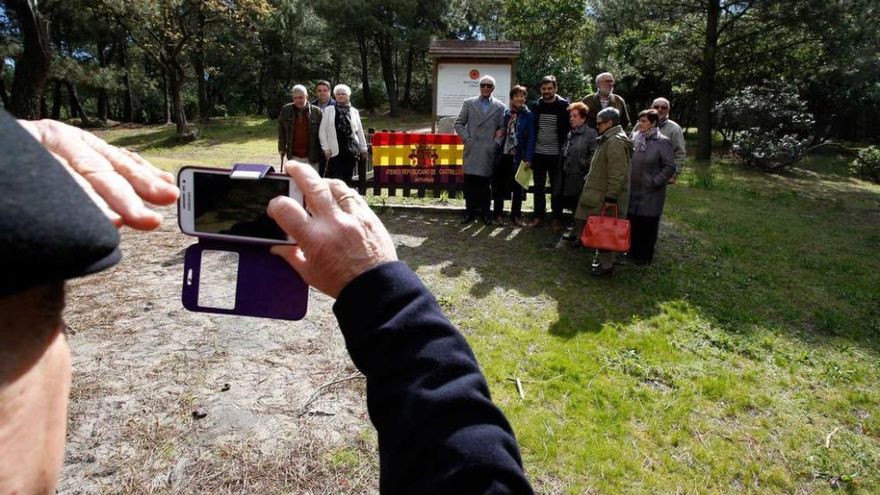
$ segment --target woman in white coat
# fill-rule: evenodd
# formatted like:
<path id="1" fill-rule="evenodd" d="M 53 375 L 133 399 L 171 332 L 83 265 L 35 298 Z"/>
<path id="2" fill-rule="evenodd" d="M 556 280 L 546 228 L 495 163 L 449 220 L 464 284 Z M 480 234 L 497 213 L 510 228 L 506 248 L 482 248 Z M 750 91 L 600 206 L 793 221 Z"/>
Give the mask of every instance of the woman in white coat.
<path id="1" fill-rule="evenodd" d="M 322 120 L 319 131 L 319 136 L 322 150 L 327 161 L 327 169 L 324 177 L 339 179 L 347 181 L 351 179 L 355 164 L 367 151 L 367 145 L 359 113 L 350 103 L 351 88 L 343 83 L 334 87 L 334 93 L 337 105 L 324 108 Z"/>

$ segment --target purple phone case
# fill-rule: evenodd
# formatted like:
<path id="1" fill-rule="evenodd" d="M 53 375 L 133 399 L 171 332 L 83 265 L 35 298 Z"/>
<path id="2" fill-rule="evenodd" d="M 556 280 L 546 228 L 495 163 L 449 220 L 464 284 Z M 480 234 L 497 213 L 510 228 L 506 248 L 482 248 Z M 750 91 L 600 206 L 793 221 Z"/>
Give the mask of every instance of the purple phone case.
<path id="1" fill-rule="evenodd" d="M 270 252 L 270 245 L 245 241 L 240 242 L 199 237 L 199 242 L 188 247 L 185 252 L 182 297 L 183 306 L 188 310 L 196 312 L 237 315 L 289 320 L 300 320 L 306 315 L 308 303 L 308 286 L 296 271 L 282 258 Z M 200 273 L 202 253 L 207 250 L 239 253 L 235 302 L 232 309 L 199 306 Z M 236 164 L 231 172 L 238 171 L 256 172 L 260 177 L 240 180 L 258 180 L 274 169 L 270 165 L 248 164 Z"/>
<path id="2" fill-rule="evenodd" d="M 302 319 L 306 314 L 308 302 L 308 286 L 294 269 L 282 258 L 269 252 L 270 246 L 245 243 L 234 243 L 207 239 L 188 247 L 185 253 L 182 299 L 184 307 L 191 311 L 292 320 Z M 237 287 L 234 307 L 229 309 L 198 306 L 201 272 L 200 274 L 202 252 L 206 250 L 236 252 L 239 256 Z"/>

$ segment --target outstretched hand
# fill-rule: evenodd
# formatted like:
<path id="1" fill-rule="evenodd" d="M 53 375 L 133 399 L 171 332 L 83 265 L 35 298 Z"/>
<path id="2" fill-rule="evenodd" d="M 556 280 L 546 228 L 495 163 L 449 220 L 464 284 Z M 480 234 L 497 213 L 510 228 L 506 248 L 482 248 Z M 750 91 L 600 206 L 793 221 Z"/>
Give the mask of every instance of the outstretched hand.
<path id="1" fill-rule="evenodd" d="M 268 215 L 274 219 L 282 229 L 299 243 L 294 246 L 274 246 L 271 252 L 281 256 L 292 265 L 308 284 L 335 298 L 348 283 L 361 274 L 382 263 L 398 260 L 392 239 L 384 226 L 362 197 L 342 181 L 322 179 L 312 167 L 303 163 L 288 161 L 284 171 L 292 177 L 303 194 L 308 211 L 292 198 L 281 196 L 272 199 L 267 209 Z"/>
<path id="2" fill-rule="evenodd" d="M 27 130 L 67 169 L 79 184 L 117 227 L 125 225 L 140 230 L 152 230 L 159 226 L 162 220 L 162 215 L 144 205 L 144 201 L 157 205 L 167 205 L 175 202 L 179 194 L 173 174 L 158 169 L 136 153 L 110 145 L 91 133 L 63 123 L 51 120 L 29 121 L 19 119 L 18 123 Z"/>

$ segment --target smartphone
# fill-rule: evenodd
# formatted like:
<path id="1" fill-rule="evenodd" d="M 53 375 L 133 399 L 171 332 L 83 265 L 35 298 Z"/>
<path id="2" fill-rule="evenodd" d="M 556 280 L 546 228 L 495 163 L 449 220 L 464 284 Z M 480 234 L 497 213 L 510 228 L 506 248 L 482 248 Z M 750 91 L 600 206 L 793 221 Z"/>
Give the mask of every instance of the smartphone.
<path id="1" fill-rule="evenodd" d="M 291 178 L 285 174 L 270 173 L 260 179 L 244 179 L 232 178 L 229 170 L 195 167 L 183 167 L 178 174 L 178 185 L 180 192 L 178 203 L 178 221 L 182 232 L 189 235 L 209 238 L 270 244 L 295 244 L 295 240 L 289 237 L 266 212 L 267 205 L 272 198 L 282 195 L 290 197 L 302 204 L 304 196 Z"/>

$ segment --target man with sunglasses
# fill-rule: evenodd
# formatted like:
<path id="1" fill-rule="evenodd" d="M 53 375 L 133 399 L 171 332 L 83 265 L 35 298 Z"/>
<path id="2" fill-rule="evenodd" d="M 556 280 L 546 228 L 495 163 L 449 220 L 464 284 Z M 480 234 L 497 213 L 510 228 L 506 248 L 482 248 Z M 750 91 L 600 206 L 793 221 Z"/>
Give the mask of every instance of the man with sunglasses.
<path id="1" fill-rule="evenodd" d="M 658 112 L 660 119 L 658 125 L 659 132 L 672 141 L 674 152 L 675 172 L 668 184 L 674 184 L 683 168 L 686 156 L 685 139 L 680 125 L 668 118 L 671 107 L 670 102 L 665 98 L 660 97 L 655 99 L 652 104 L 652 108 Z"/>
<path id="2" fill-rule="evenodd" d="M 462 223 L 471 223 L 478 217 L 486 224 L 491 224 L 490 209 L 490 181 L 492 176 L 494 163 L 500 147 L 498 141 L 502 134 L 505 105 L 500 101 L 492 96 L 495 88 L 495 79 L 485 74 L 479 81 L 479 95 L 465 100 L 454 123 L 455 132 L 461 137 L 464 144 L 463 164 L 466 213 Z"/>

